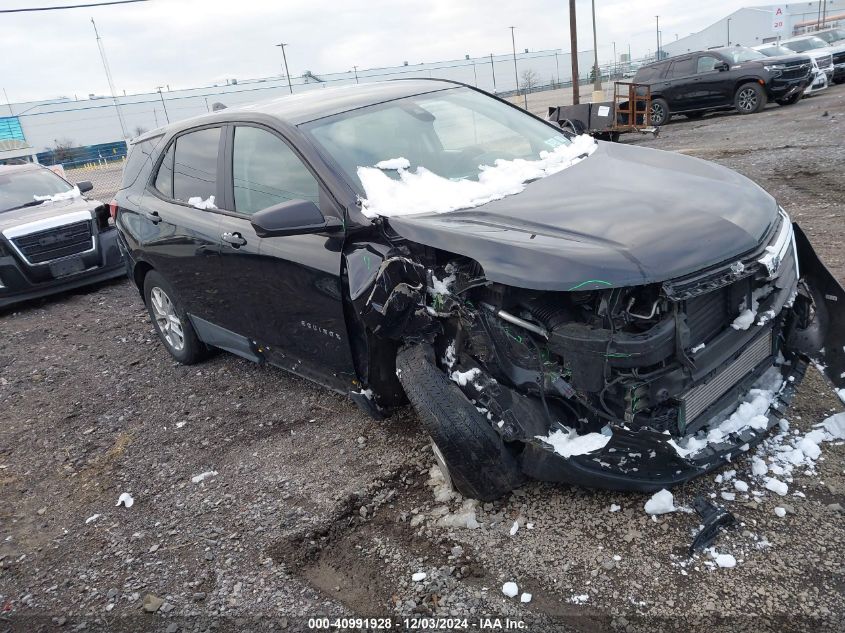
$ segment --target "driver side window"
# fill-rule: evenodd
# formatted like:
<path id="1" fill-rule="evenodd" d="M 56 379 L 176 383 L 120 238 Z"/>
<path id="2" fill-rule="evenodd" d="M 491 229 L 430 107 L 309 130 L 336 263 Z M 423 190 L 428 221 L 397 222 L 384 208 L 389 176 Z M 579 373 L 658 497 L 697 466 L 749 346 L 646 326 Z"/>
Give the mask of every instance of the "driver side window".
<path id="1" fill-rule="evenodd" d="M 261 210 L 287 201 L 305 199 L 319 204 L 319 184 L 292 149 L 279 137 L 263 129 L 247 126 L 237 126 L 235 130 L 232 161 L 235 212 L 251 215 Z"/>
<path id="2" fill-rule="evenodd" d="M 698 59 L 697 73 L 699 74 L 711 72 L 715 71 L 716 65 L 720 62 L 717 58 L 710 56 L 703 56 Z"/>

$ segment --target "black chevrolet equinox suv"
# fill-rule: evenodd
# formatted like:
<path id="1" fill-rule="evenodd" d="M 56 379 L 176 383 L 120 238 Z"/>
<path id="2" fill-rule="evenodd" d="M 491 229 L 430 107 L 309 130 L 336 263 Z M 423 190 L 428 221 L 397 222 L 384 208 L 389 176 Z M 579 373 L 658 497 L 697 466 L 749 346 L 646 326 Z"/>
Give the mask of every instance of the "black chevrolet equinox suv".
<path id="1" fill-rule="evenodd" d="M 652 125 L 662 126 L 675 114 L 684 114 L 690 118 L 698 118 L 709 112 L 733 108 L 743 115 L 761 111 L 770 100 L 788 106 L 798 101 L 812 78 L 812 63 L 809 57 L 801 55 L 772 58 L 752 49 L 736 46 L 685 54 L 641 67 L 634 78 L 635 83 L 649 84 L 652 96 Z"/>
<path id="2" fill-rule="evenodd" d="M 692 157 L 566 135 L 558 127 L 474 88 L 446 81 L 400 80 L 314 90 L 237 110 L 223 110 L 156 130 L 135 140 L 116 202 L 117 224 L 130 278 L 137 285 L 165 349 L 180 363 L 196 363 L 214 347 L 289 370 L 347 395 L 374 417 L 411 401 L 432 440 L 436 459 L 459 492 L 476 499 L 498 498 L 529 477 L 617 489 L 652 491 L 689 480 L 742 454 L 778 423 L 813 355 L 834 384 L 845 384 L 845 292 L 818 259 L 803 232 L 769 194 L 736 172 Z M 768 406 L 747 423 L 725 423 L 752 389 L 765 390 Z"/>

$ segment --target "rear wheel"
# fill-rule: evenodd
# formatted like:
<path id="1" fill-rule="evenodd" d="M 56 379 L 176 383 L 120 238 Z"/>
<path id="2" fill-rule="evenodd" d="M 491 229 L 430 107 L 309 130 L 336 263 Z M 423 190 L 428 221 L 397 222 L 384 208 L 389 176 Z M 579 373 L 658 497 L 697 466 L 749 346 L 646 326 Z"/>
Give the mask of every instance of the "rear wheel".
<path id="1" fill-rule="evenodd" d="M 172 357 L 180 363 L 187 365 L 197 363 L 208 356 L 208 349 L 198 338 L 184 309 L 171 285 L 157 272 L 153 270 L 144 277 L 144 297 L 150 317 L 161 341 Z"/>
<path id="2" fill-rule="evenodd" d="M 426 354 L 426 348 L 420 345 L 400 349 L 396 361 L 397 373 L 408 398 L 434 443 L 436 458 L 446 478 L 450 478 L 455 488 L 464 496 L 484 501 L 490 501 L 499 498 L 521 484 L 523 479 L 516 457 L 493 428 L 490 422 L 475 407 L 462 392 Z"/>
<path id="3" fill-rule="evenodd" d="M 650 124 L 653 126 L 662 126 L 666 124 L 671 116 L 668 104 L 666 100 L 662 98 L 657 98 L 652 100 L 650 108 Z"/>
<path id="4" fill-rule="evenodd" d="M 798 92 L 790 97 L 783 99 L 779 99 L 776 101 L 779 105 L 784 106 L 792 105 L 798 102 L 803 96 L 803 92 Z"/>
<path id="5" fill-rule="evenodd" d="M 748 83 L 740 86 L 735 95 L 735 108 L 742 114 L 752 114 L 760 111 L 765 107 L 767 100 L 766 94 L 761 86 L 756 83 Z"/>

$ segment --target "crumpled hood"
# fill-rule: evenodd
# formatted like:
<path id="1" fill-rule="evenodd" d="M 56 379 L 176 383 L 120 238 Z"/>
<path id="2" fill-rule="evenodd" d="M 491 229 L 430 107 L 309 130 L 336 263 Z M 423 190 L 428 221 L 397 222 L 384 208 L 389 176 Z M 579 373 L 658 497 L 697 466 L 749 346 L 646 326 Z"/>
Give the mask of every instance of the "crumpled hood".
<path id="1" fill-rule="evenodd" d="M 696 158 L 657 150 L 602 142 L 591 157 L 560 172 L 529 184 L 523 192 L 471 209 L 446 213 L 393 217 L 387 221 L 396 232 L 407 239 L 479 261 L 489 280 L 517 287 L 559 291 L 637 285 L 665 281 L 738 258 L 758 246 L 778 216 L 776 201 L 755 183 L 731 170 Z"/>
<path id="2" fill-rule="evenodd" d="M 0 212 L 0 231 L 16 226 L 44 219 L 85 210 L 92 211 L 103 203 L 86 199 L 81 196 L 71 199 L 52 202 L 47 200 L 36 206 L 22 208 L 10 211 Z"/>

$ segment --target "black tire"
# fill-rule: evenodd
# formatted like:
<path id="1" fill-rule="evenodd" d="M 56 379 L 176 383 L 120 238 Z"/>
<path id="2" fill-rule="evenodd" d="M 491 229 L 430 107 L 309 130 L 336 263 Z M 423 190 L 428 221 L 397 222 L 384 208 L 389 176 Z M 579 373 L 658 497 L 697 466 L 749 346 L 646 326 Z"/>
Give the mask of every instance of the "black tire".
<path id="1" fill-rule="evenodd" d="M 756 83 L 747 83 L 740 86 L 735 94 L 734 103 L 736 110 L 741 114 L 751 114 L 759 112 L 766 106 L 767 100 L 766 94 L 762 87 Z"/>
<path id="2" fill-rule="evenodd" d="M 179 298 L 169 283 L 156 270 L 150 270 L 144 278 L 144 299 L 152 322 L 161 342 L 173 358 L 183 365 L 190 365 L 202 361 L 209 355 L 209 349 L 198 338 Z M 162 294 L 169 302 L 173 309 L 173 315 L 178 321 L 181 332 L 181 345 L 175 330 L 164 331 L 176 325 L 170 320 L 164 320 L 161 312 L 154 303 L 161 305 L 160 301 Z"/>
<path id="3" fill-rule="evenodd" d="M 686 113 L 685 116 L 689 119 L 694 120 L 699 119 L 703 117 L 705 113 L 700 111 L 698 112 L 694 112 Z"/>
<path id="4" fill-rule="evenodd" d="M 804 96 L 802 92 L 798 92 L 790 97 L 783 99 L 779 99 L 776 101 L 779 105 L 784 106 L 792 105 L 796 103 Z"/>
<path id="5" fill-rule="evenodd" d="M 651 101 L 650 112 L 650 125 L 658 127 L 665 125 L 669 121 L 671 114 L 667 101 L 662 98 L 656 98 Z"/>
<path id="6" fill-rule="evenodd" d="M 841 76 L 833 79 L 833 83 L 838 85 L 844 83 L 845 83 L 845 76 Z"/>
<path id="7" fill-rule="evenodd" d="M 517 459 L 488 421 L 474 406 L 454 383 L 427 357 L 426 348 L 420 344 L 400 349 L 396 361 L 398 376 L 406 394 L 443 458 L 454 486 L 465 497 L 486 501 L 498 499 L 520 485 L 524 480 Z"/>

